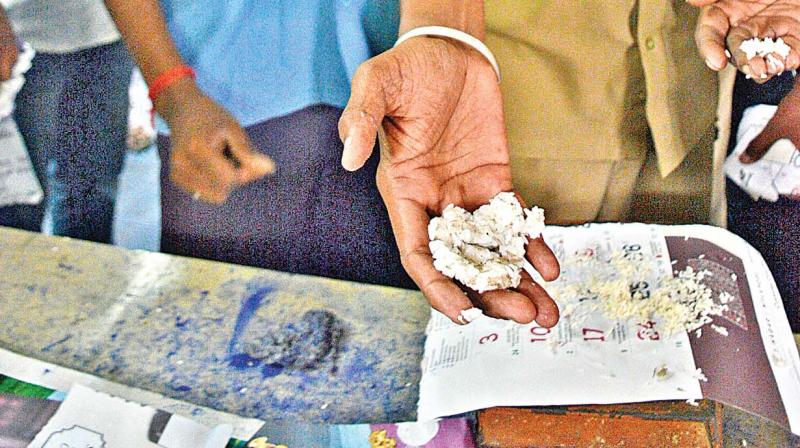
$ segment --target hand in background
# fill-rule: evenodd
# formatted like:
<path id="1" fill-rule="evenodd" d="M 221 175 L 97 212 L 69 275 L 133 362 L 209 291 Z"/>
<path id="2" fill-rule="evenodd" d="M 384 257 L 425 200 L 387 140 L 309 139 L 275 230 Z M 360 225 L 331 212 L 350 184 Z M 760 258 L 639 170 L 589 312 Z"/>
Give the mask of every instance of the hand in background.
<path id="1" fill-rule="evenodd" d="M 795 147 L 800 148 L 800 89 L 796 83 L 795 86 L 789 94 L 781 101 L 775 114 L 767 125 L 763 130 L 749 145 L 745 152 L 741 154 L 740 159 L 743 163 L 752 163 L 760 159 L 772 146 L 776 141 L 783 138 L 787 138 L 791 140 Z"/>
<path id="2" fill-rule="evenodd" d="M 11 78 L 12 71 L 19 55 L 19 51 L 14 33 L 10 22 L 1 6 L 0 7 L 0 81 L 5 81 Z"/>
<path id="3" fill-rule="evenodd" d="M 358 170 L 372 154 L 376 133 L 382 133 L 381 157 L 377 175 L 377 183 L 388 210 L 405 269 L 427 297 L 433 307 L 456 322 L 461 311 L 476 306 L 491 316 L 526 323 L 535 320 L 542 326 L 551 327 L 558 322 L 558 308 L 545 290 L 524 273 L 522 282 L 516 290 L 500 290 L 466 296 L 455 283 L 435 269 L 429 246 L 427 228 L 431 215 L 439 215 L 450 202 L 471 211 L 486 203 L 500 191 L 513 191 L 500 89 L 493 68 L 478 52 L 456 41 L 444 38 L 416 37 L 381 55 L 366 62 L 359 68 L 353 81 L 351 98 L 340 121 L 339 130 L 345 147 L 342 159 L 343 166 L 349 170 Z M 559 274 L 558 261 L 541 237 L 529 243 L 526 255 L 545 280 L 554 280 Z"/>
<path id="4" fill-rule="evenodd" d="M 172 144 L 170 174 L 173 181 L 188 193 L 204 201 L 218 204 L 224 202 L 234 189 L 273 172 L 275 167 L 271 159 L 255 150 L 245 132 L 230 114 L 200 91 L 191 79 L 186 78 L 174 84 L 158 98 L 158 110 L 169 124 Z"/>
<path id="5" fill-rule="evenodd" d="M 734 64 L 744 73 L 751 76 L 754 81 L 762 83 L 783 72 L 800 69 L 800 0 L 687 0 L 690 4 L 703 7 L 696 29 L 695 37 L 698 48 L 707 65 L 716 72 L 727 66 L 726 46 L 730 51 Z M 748 60 L 744 52 L 739 49 L 742 41 L 758 37 L 782 38 L 792 49 L 786 59 L 774 53 L 769 57 L 757 56 Z"/>

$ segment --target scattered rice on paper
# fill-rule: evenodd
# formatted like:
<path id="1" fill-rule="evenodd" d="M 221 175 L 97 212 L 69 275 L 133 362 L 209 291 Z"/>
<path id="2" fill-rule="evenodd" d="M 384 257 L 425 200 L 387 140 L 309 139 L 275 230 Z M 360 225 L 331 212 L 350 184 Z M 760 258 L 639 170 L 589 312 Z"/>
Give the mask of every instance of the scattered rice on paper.
<path id="1" fill-rule="evenodd" d="M 551 295 L 555 297 L 574 297 L 597 298 L 566 306 L 562 314 L 580 319 L 580 315 L 588 315 L 599 309 L 609 320 L 634 320 L 644 322 L 652 319 L 659 321 L 659 332 L 667 336 L 683 331 L 695 331 L 696 338 L 702 334 L 701 327 L 712 322 L 712 316 L 718 316 L 728 309 L 727 303 L 732 298 L 721 294 L 719 298 L 721 305 L 714 300 L 713 291 L 702 282 L 711 273 L 705 270 L 695 271 L 691 266 L 676 272 L 674 277 L 664 278 L 659 286 L 651 285 L 647 296 L 634 286 L 650 275 L 650 267 L 626 258 L 620 251 L 606 260 L 576 255 L 573 259 L 563 261 L 565 265 L 576 263 L 583 264 L 592 275 L 580 285 L 552 285 Z M 725 328 L 716 329 L 715 330 L 722 333 Z"/>

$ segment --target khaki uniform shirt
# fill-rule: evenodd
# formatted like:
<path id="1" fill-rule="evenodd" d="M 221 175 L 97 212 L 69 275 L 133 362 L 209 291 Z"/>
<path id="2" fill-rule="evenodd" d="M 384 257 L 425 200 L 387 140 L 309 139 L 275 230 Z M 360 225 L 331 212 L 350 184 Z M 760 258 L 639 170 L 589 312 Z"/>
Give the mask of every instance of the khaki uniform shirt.
<path id="1" fill-rule="evenodd" d="M 712 184 L 711 173 L 720 84 L 716 73 L 709 70 L 697 53 L 693 37 L 698 10 L 683 0 L 486 0 L 487 42 L 499 61 L 515 185 L 526 199 L 549 208 L 555 221 L 624 220 L 632 198 L 642 182 L 642 169 L 651 154 L 653 186 L 666 177 L 704 178 L 703 188 L 676 180 L 666 188 L 673 197 L 685 194 L 689 201 L 706 200 L 711 203 Z M 692 151 L 701 151 L 692 160 L 682 165 Z M 691 174 L 703 168 L 707 172 Z"/>

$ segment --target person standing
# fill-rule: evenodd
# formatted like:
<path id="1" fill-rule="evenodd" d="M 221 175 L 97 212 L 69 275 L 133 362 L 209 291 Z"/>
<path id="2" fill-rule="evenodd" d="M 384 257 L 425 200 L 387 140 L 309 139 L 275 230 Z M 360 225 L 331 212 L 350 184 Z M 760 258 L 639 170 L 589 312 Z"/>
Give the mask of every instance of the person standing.
<path id="1" fill-rule="evenodd" d="M 696 36 L 700 52 L 710 68 L 720 70 L 728 65 L 727 47 L 731 56 L 730 63 L 740 70 L 736 76 L 732 105 L 732 136 L 736 134 L 746 108 L 760 104 L 778 105 L 776 113 L 764 129 L 749 145 L 739 159 L 744 163 L 752 163 L 760 159 L 778 139 L 789 138 L 796 147 L 800 147 L 800 87 L 793 73 L 800 65 L 800 0 L 690 0 L 692 4 L 703 7 L 702 19 L 698 24 Z M 797 244 L 800 234 L 800 202 L 796 197 L 782 196 L 775 202 L 753 199 L 730 180 L 727 180 L 727 208 L 728 228 L 745 239 L 761 252 L 773 275 L 784 302 L 786 313 L 793 331 L 800 334 L 800 248 Z M 792 48 L 785 58 L 773 54 L 767 58 L 759 56 L 750 59 L 738 48 L 743 41 L 755 37 L 780 37 Z M 728 154 L 736 147 L 736 141 L 733 137 L 728 148 Z"/>
<path id="2" fill-rule="evenodd" d="M 25 142 L 39 180 L 45 190 L 45 198 L 39 205 L 14 205 L 0 208 L 0 224 L 40 232 L 46 206 L 51 204 L 54 234 L 107 243 L 111 242 L 112 226 L 118 178 L 121 171 L 126 148 L 128 105 L 128 90 L 133 64 L 114 24 L 101 0 L 1 0 L 4 12 L 0 19 L 0 60 L 6 64 L 16 58 L 15 45 L 19 42 L 29 42 L 37 53 L 26 76 L 26 83 L 16 99 L 15 119 Z"/>
<path id="3" fill-rule="evenodd" d="M 368 135 L 381 121 L 372 121 L 372 107 L 351 108 L 337 127 L 345 103 L 365 97 L 372 85 L 349 81 L 362 61 L 379 52 L 371 44 L 379 40 L 367 35 L 368 28 L 392 35 L 396 28 L 383 19 L 394 2 L 351 0 L 279 1 L 264 5 L 246 1 L 106 0 L 108 6 L 150 86 L 155 108 L 169 125 L 170 136 L 161 135 L 159 145 L 162 161 L 162 250 L 281 270 L 399 286 L 413 286 L 403 266 L 435 306 L 453 320 L 473 305 L 454 283 L 437 279 L 433 264 L 427 265 L 423 254 L 407 252 L 408 238 L 419 238 L 419 218 L 431 197 L 455 201 L 462 186 L 471 184 L 472 193 L 458 197 L 476 205 L 512 187 L 499 140 L 503 138 L 502 121 L 492 120 L 490 129 L 479 131 L 488 111 L 475 101 L 457 103 L 462 92 L 477 100 L 484 94 L 499 100 L 495 71 L 479 52 L 457 40 L 412 38 L 377 56 L 412 75 L 402 87 L 395 83 L 394 71 L 371 72 L 399 113 L 397 124 L 405 133 L 406 141 L 423 144 L 414 148 L 398 146 L 397 160 L 410 158 L 417 149 L 427 153 L 393 174 L 414 174 L 404 180 L 407 193 L 426 192 L 419 202 L 405 201 L 399 215 L 393 203 L 382 204 L 378 191 L 387 179 L 375 156 L 369 157 L 376 140 Z M 481 2 L 421 1 L 400 2 L 400 33 L 431 25 L 447 26 L 460 33 L 481 33 L 483 15 Z M 527 322 L 535 319 L 552 327 L 557 319 L 557 309 L 548 294 L 527 277 L 524 291 L 495 291 L 479 299 L 489 314 Z M 445 159 L 489 147 L 484 157 L 462 159 L 463 176 L 439 166 L 429 140 L 447 133 L 440 141 Z M 557 261 L 540 237 L 529 249 L 533 263 L 549 279 L 558 274 Z M 404 219 L 413 233 L 402 235 L 396 231 L 399 253 L 389 225 Z M 441 76 L 442 63 L 456 75 L 456 80 Z M 444 131 L 454 114 L 466 118 Z M 341 142 L 336 138 L 348 128 L 352 138 Z M 490 116 L 498 117 L 498 101 Z M 385 153 L 379 163 L 385 167 Z"/>

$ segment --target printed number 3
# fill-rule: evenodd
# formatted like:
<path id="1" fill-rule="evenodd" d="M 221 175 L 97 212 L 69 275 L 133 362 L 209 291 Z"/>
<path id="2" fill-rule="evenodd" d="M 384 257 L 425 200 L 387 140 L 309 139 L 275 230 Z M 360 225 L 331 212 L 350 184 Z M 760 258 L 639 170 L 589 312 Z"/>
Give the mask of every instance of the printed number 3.
<path id="1" fill-rule="evenodd" d="M 479 339 L 479 344 L 483 344 L 496 341 L 498 337 L 497 333 L 491 333 L 491 334 L 484 336 Z"/>

